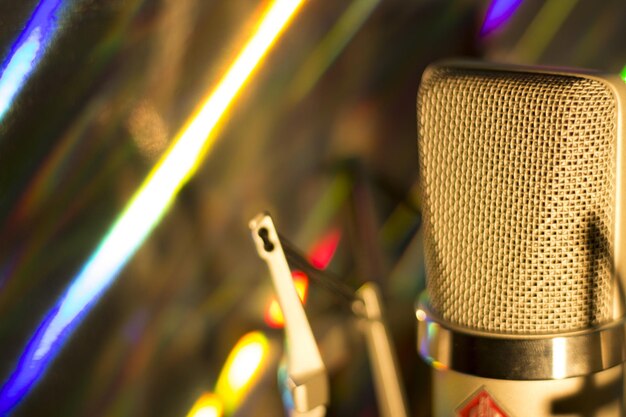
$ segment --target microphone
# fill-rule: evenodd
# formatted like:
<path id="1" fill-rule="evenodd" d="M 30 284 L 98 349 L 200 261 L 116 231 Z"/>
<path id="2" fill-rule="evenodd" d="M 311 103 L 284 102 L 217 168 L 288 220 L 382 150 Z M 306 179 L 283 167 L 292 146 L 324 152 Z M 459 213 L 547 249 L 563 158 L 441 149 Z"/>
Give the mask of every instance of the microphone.
<path id="1" fill-rule="evenodd" d="M 468 62 L 444 62 L 426 68 L 417 97 L 418 144 L 427 286 L 417 305 L 419 354 L 433 367 L 433 416 L 534 416 L 625 416 L 623 370 L 626 357 L 623 298 L 626 258 L 626 146 L 624 123 L 625 84 L 618 76 L 561 69 L 542 69 Z"/>

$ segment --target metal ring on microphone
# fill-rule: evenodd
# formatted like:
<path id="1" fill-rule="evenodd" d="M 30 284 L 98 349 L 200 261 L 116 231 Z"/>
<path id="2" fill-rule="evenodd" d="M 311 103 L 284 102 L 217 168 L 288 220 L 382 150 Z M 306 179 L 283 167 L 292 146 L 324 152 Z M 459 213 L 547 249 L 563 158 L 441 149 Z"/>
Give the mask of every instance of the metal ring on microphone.
<path id="1" fill-rule="evenodd" d="M 459 328 L 434 317 L 428 307 L 428 297 L 425 295 L 420 298 L 416 311 L 418 321 L 417 344 L 420 356 L 437 369 L 446 369 L 487 378 L 513 380 L 536 380 L 559 379 L 586 375 L 604 370 L 620 364 L 626 361 L 625 333 L 625 323 L 623 318 L 608 324 L 581 331 L 550 335 L 518 335 L 489 333 Z"/>

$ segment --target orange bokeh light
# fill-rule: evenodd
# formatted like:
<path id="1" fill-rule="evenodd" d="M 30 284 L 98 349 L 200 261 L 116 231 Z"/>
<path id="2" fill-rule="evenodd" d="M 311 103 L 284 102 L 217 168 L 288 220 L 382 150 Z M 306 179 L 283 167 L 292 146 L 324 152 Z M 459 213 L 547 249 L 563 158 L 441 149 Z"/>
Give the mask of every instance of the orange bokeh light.
<path id="1" fill-rule="evenodd" d="M 282 328 L 284 325 L 284 317 L 281 309 L 275 297 L 273 297 L 266 309 L 265 320 L 268 325 L 273 328 Z M 294 271 L 292 274 L 296 291 L 301 301 L 304 303 L 307 298 L 309 281 L 307 276 L 303 273 L 299 271 Z"/>

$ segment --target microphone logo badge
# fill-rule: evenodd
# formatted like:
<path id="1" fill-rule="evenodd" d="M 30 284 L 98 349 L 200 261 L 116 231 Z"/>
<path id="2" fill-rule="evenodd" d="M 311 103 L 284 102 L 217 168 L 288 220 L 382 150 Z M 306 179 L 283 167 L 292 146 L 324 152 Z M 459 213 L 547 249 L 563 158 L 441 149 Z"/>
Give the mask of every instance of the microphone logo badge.
<path id="1" fill-rule="evenodd" d="M 506 413 L 488 392 L 485 387 L 481 387 L 458 408 L 456 412 L 458 417 L 511 417 L 510 414 Z"/>

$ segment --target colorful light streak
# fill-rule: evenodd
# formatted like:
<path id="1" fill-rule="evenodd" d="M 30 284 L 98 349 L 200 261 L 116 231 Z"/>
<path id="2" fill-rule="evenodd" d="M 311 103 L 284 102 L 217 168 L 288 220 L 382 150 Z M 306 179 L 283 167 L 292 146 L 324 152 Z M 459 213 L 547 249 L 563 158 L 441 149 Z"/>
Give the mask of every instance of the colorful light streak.
<path id="1" fill-rule="evenodd" d="M 171 146 L 154 168 L 93 254 L 75 278 L 65 293 L 45 317 L 26 346 L 15 369 L 0 390 L 0 415 L 4 415 L 11 411 L 30 391 L 43 374 L 81 320 L 104 292 L 112 283 L 122 268 L 163 216 L 183 185 L 194 173 L 215 142 L 216 136 L 211 134 L 243 86 L 305 0 L 275 0 L 267 10 L 254 34 L 216 87 L 184 128 L 173 141 Z"/>
<path id="2" fill-rule="evenodd" d="M 427 337 L 423 341 L 423 345 L 419 348 L 421 353 L 434 369 L 439 370 L 446 370 L 447 366 L 428 355 L 427 354 L 428 351 L 427 346 L 429 341 L 435 339 L 437 335 L 438 331 L 438 326 L 434 323 L 427 323 Z"/>
<path id="3" fill-rule="evenodd" d="M 278 385 L 280 392 L 281 398 L 286 415 L 291 416 L 295 407 L 294 400 L 291 392 L 290 385 L 290 379 L 287 364 L 286 357 L 284 357 L 279 364 L 277 372 L 277 379 Z"/>
<path id="4" fill-rule="evenodd" d="M 625 65 L 620 73 L 620 76 L 623 81 L 626 82 L 626 67 Z"/>
<path id="5" fill-rule="evenodd" d="M 26 81 L 41 59 L 57 28 L 57 14 L 63 0 L 41 0 L 29 20 L 25 27 L 12 47 L 9 54 L 2 64 L 0 71 L 0 120 L 3 118 Z"/>
<path id="6" fill-rule="evenodd" d="M 492 0 L 487 10 L 480 32 L 480 36 L 488 36 L 498 29 L 504 26 L 512 17 L 521 4 L 523 0 Z"/>

